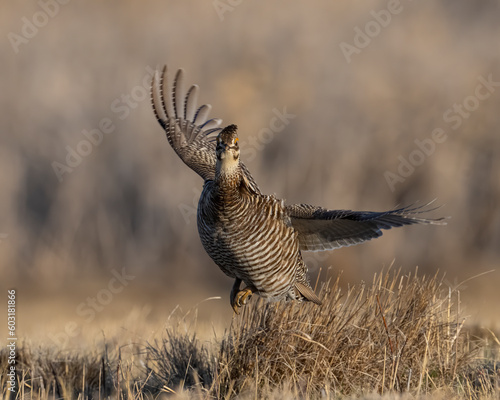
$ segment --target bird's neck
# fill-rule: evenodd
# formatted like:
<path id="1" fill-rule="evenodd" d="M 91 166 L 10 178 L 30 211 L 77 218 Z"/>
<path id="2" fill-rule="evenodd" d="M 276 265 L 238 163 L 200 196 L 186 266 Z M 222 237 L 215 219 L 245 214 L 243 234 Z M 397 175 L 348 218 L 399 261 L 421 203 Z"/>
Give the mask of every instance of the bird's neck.
<path id="1" fill-rule="evenodd" d="M 224 197 L 230 197 L 239 196 L 242 177 L 242 173 L 240 165 L 239 160 L 231 161 L 218 160 L 216 166 L 216 172 L 214 181 L 217 187 L 220 194 Z"/>

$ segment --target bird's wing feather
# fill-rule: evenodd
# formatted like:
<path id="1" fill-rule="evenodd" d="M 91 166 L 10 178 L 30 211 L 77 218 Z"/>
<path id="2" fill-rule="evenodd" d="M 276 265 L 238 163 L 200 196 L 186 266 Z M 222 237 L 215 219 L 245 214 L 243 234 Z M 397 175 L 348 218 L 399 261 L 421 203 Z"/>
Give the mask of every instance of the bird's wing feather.
<path id="1" fill-rule="evenodd" d="M 444 224 L 443 218 L 435 219 L 422 218 L 417 215 L 433 210 L 424 208 L 428 205 L 416 207 L 410 206 L 383 212 L 340 210 L 327 210 L 322 208 L 304 204 L 290 205 L 286 207 L 291 219 L 292 225 L 298 233 L 299 244 L 302 251 L 313 251 L 330 250 L 346 246 L 354 245 L 382 236 L 382 230 L 406 225 L 419 224 Z"/>
<path id="2" fill-rule="evenodd" d="M 167 67 L 165 66 L 160 74 L 157 70 L 152 78 L 151 95 L 152 108 L 159 123 L 165 131 L 168 140 L 171 146 L 184 163 L 201 176 L 205 181 L 214 179 L 215 175 L 216 156 L 215 149 L 215 136 L 220 130 L 221 119 L 216 118 L 208 119 L 211 108 L 208 104 L 197 106 L 197 101 L 199 89 L 197 85 L 192 85 L 186 94 L 184 87 L 184 73 L 182 69 L 178 70 L 173 82 L 169 82 L 167 75 Z M 260 194 L 259 188 L 245 165 L 240 161 L 241 168 L 253 191 Z"/>

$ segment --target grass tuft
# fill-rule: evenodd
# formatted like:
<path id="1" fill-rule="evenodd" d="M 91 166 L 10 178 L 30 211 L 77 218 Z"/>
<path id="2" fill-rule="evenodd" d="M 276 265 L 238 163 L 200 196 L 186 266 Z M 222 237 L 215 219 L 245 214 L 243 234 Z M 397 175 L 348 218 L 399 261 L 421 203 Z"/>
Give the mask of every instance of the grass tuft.
<path id="1" fill-rule="evenodd" d="M 195 334 L 190 335 L 186 333 L 177 333 L 176 330 L 168 328 L 166 332 L 166 338 L 147 344 L 146 349 L 147 356 L 146 371 L 149 377 L 148 386 L 157 392 L 173 390 L 172 388 L 188 388 L 193 389 L 197 387 L 206 388 L 210 386 L 213 380 L 214 372 L 214 361 L 211 356 L 209 350 L 204 346 L 199 344 Z"/>
<path id="2" fill-rule="evenodd" d="M 442 388 L 455 388 L 474 360 L 479 349 L 468 340 L 463 330 L 464 321 L 458 310 L 458 294 L 444 288 L 437 276 L 429 278 L 412 275 L 401 276 L 398 271 L 376 275 L 372 284 L 353 288 L 342 294 L 337 280 L 331 285 L 325 285 L 322 290 L 323 306 L 319 307 L 311 304 L 255 302 L 245 309 L 242 318 L 235 320 L 220 350 L 219 380 L 220 390 L 232 386 L 234 394 L 263 387 L 278 388 L 286 381 L 299 396 L 318 396 L 328 392 L 343 395 L 359 395 L 368 393 L 407 392 L 419 394 Z"/>

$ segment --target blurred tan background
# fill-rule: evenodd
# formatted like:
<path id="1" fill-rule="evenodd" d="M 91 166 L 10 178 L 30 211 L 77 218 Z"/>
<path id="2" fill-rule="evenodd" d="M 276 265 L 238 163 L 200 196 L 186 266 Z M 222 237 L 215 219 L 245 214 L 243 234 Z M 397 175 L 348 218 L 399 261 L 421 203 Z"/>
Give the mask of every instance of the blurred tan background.
<path id="1" fill-rule="evenodd" d="M 196 229 L 195 208 L 203 181 L 173 153 L 153 115 L 147 94 L 151 70 L 167 62 L 171 70 L 184 67 L 188 83 L 200 84 L 200 101 L 213 104 L 212 116 L 237 124 L 248 154 L 244 160 L 265 193 L 274 193 L 290 202 L 304 202 L 327 207 L 376 211 L 437 198 L 436 204 L 444 205 L 431 216 L 450 216 L 447 226 L 419 226 L 385 232 L 384 237 L 363 245 L 322 254 L 305 253 L 313 281 L 322 267 L 321 282 L 330 266 L 334 275 L 341 270 L 343 285 L 357 284 L 394 262 L 395 267 L 427 274 L 446 273 L 445 283 L 452 286 L 490 270 L 496 270 L 462 285 L 462 305 L 476 322 L 499 325 L 500 247 L 500 141 L 498 112 L 500 108 L 499 1 L 318 2 L 311 6 L 299 1 L 257 2 L 92 1 L 59 3 L 54 0 L 25 3 L 10 2 L 2 7 L 0 48 L 2 71 L 0 173 L 0 280 L 2 288 L 13 287 L 18 290 L 20 331 L 31 337 L 64 330 L 68 321 L 98 329 L 102 321 L 122 323 L 132 311 L 155 323 L 164 322 L 177 305 L 187 311 L 208 297 L 221 296 L 198 307 L 199 319 L 213 325 L 226 325 L 231 316 L 228 299 L 231 283 L 203 251 Z M 415 168 L 389 186 L 386 172 L 397 174 L 403 158 Z M 293 114 L 280 130 L 268 131 L 277 112 Z M 114 274 L 126 269 L 129 281 L 109 287 Z M 420 158 L 415 140 L 428 144 L 429 154 Z M 435 130 L 440 129 L 439 142 L 429 143 Z M 87 299 L 97 298 L 95 307 Z"/>

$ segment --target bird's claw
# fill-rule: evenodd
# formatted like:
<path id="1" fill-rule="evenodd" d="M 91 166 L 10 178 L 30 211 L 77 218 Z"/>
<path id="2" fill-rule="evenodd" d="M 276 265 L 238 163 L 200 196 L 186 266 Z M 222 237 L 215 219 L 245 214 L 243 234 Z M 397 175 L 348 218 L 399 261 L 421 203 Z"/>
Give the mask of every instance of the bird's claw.
<path id="1" fill-rule="evenodd" d="M 239 308 L 246 304 L 251 297 L 253 293 L 253 292 L 249 287 L 237 292 L 234 297 L 231 303 L 233 309 L 236 314 L 239 314 Z"/>

